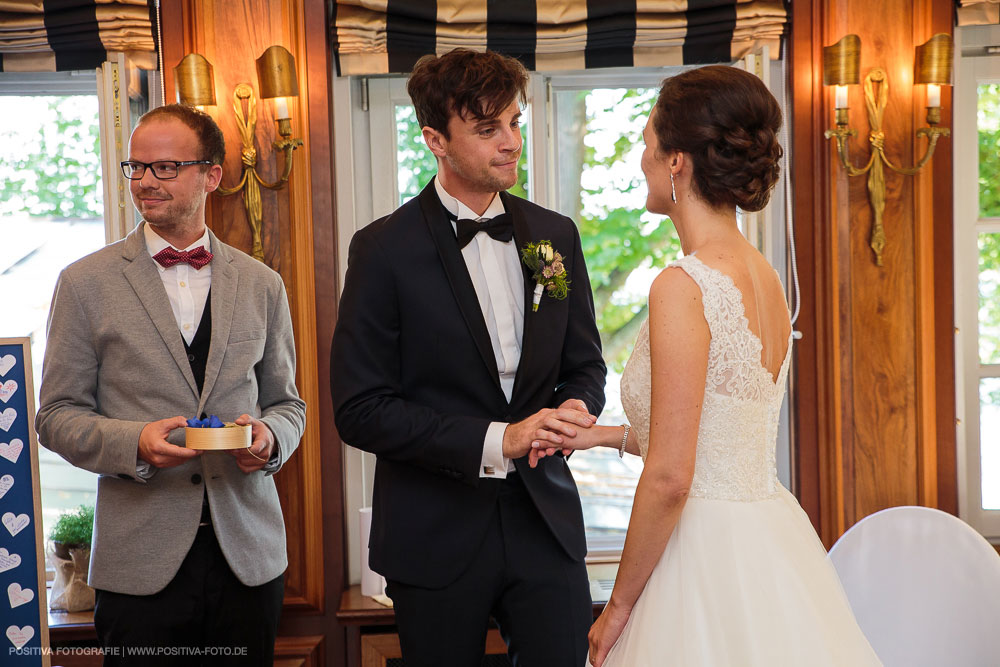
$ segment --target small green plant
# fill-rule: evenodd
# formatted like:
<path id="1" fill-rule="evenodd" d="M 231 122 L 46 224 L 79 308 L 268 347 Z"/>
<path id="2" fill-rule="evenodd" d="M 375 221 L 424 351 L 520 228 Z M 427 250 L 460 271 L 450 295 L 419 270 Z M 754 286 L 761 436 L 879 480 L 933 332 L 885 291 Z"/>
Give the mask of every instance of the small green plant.
<path id="1" fill-rule="evenodd" d="M 50 540 L 67 545 L 74 545 L 90 546 L 91 542 L 95 510 L 94 506 L 80 505 L 78 509 L 65 512 L 58 518 L 49 535 Z"/>

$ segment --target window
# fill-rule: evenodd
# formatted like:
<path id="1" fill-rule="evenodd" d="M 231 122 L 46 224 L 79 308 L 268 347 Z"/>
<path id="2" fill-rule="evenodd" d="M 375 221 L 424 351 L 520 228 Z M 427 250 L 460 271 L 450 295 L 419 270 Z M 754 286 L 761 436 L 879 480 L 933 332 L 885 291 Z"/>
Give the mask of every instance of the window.
<path id="1" fill-rule="evenodd" d="M 954 175 L 955 211 L 955 273 L 957 337 L 956 356 L 960 507 L 961 517 L 990 539 L 1000 539 L 1000 188 L 995 177 L 1000 170 L 1000 56 L 987 53 L 985 47 L 1000 44 L 1000 30 L 995 25 L 957 28 L 961 48 L 954 93 L 954 133 L 956 157 Z"/>
<path id="2" fill-rule="evenodd" d="M 568 216 L 579 224 L 609 374 L 606 388 L 607 404 L 599 423 L 619 424 L 625 421 L 619 395 L 620 375 L 646 312 L 646 298 L 653 279 L 666 264 L 680 256 L 679 242 L 670 220 L 645 211 L 646 186 L 639 165 L 643 147 L 641 132 L 662 80 L 683 68 L 631 68 L 545 75 L 531 72 L 527 106 L 523 118 L 524 147 L 519 184 L 511 191 Z M 357 229 L 390 212 L 418 192 L 436 172 L 436 164 L 422 142 L 403 77 L 357 78 L 333 77 L 333 93 L 338 169 L 337 191 L 341 272 L 345 270 L 350 239 Z M 619 458 L 616 451 L 604 449 L 573 454 L 570 465 L 581 493 L 591 556 L 615 556 L 621 550 L 642 462 L 636 457 Z M 358 581 L 357 510 L 370 504 L 374 456 L 347 447 L 344 457 L 351 581 Z M 784 240 L 780 210 L 772 230 L 757 222 L 750 228 L 769 258 L 781 258 L 775 267 L 784 275 Z M 784 417 L 779 450 L 779 475 L 788 485 L 788 417 Z M 781 209 L 781 184 L 770 208 Z"/>
<path id="3" fill-rule="evenodd" d="M 133 68 L 122 53 L 96 71 L 21 73 L 0 73 L 0 132 L 0 268 L 0 292 L 8 296 L 0 320 L 0 337 L 30 337 L 36 407 L 45 347 L 45 329 L 51 298 L 59 273 L 66 265 L 125 235 L 137 221 L 118 166 L 134 120 L 147 109 L 150 97 L 157 98 L 158 75 Z M 97 475 L 73 466 L 45 448 L 38 449 L 43 531 L 46 535 L 57 517 L 64 511 L 96 500 Z"/>
<path id="4" fill-rule="evenodd" d="M 59 272 L 71 262 L 102 247 L 105 243 L 96 86 L 92 76 L 90 96 L 0 96 L 0 119 L 6 120 L 0 135 L 0 239 L 0 292 L 8 297 L 0 323 L 0 337 L 30 336 L 36 406 L 45 346 L 45 328 L 51 298 Z M 97 475 L 73 466 L 45 448 L 39 448 L 39 469 L 43 522 L 45 535 L 61 512 L 84 503 L 93 504 L 96 497 Z"/>

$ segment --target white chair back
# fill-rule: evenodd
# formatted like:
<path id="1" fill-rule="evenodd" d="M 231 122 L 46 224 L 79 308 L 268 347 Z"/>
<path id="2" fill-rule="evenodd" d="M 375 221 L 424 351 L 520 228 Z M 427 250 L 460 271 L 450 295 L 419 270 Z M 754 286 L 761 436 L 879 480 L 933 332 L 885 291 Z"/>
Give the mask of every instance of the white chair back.
<path id="1" fill-rule="evenodd" d="M 841 579 L 856 618 L 885 667 L 997 667 L 1000 663 L 1000 557 L 992 546 L 970 526 L 950 514 L 931 508 L 907 506 L 887 509 L 868 516 L 848 530 L 828 553 Z"/>

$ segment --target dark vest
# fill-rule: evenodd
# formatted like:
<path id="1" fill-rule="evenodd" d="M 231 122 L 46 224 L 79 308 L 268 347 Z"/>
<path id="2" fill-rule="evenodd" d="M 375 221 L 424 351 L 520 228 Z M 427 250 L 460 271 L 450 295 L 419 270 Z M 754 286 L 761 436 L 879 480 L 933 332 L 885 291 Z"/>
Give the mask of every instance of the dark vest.
<path id="1" fill-rule="evenodd" d="M 194 337 L 189 345 L 182 337 L 187 356 L 196 384 L 199 394 L 202 392 L 208 355 L 210 347 L 212 323 L 211 318 L 211 294 L 210 290 Z M 206 489 L 203 499 L 202 515 L 200 522 L 206 524 L 211 522 L 211 518 Z M 203 418 L 207 415 L 201 414 L 199 418 Z"/>
<path id="2" fill-rule="evenodd" d="M 199 394 L 202 390 L 204 381 L 206 365 L 210 346 L 212 325 L 211 316 L 211 293 L 209 289 L 202 315 L 194 337 L 189 345 L 182 337 L 182 339 Z"/>

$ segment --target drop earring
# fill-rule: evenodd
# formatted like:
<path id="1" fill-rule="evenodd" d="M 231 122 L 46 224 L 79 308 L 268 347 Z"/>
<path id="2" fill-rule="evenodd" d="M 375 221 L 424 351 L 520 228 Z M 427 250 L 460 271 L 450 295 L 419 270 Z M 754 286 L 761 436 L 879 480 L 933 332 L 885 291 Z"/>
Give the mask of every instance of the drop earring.
<path id="1" fill-rule="evenodd" d="M 671 197 L 673 202 L 676 203 L 677 199 L 673 173 L 671 171 L 670 175 L 671 187 Z"/>

